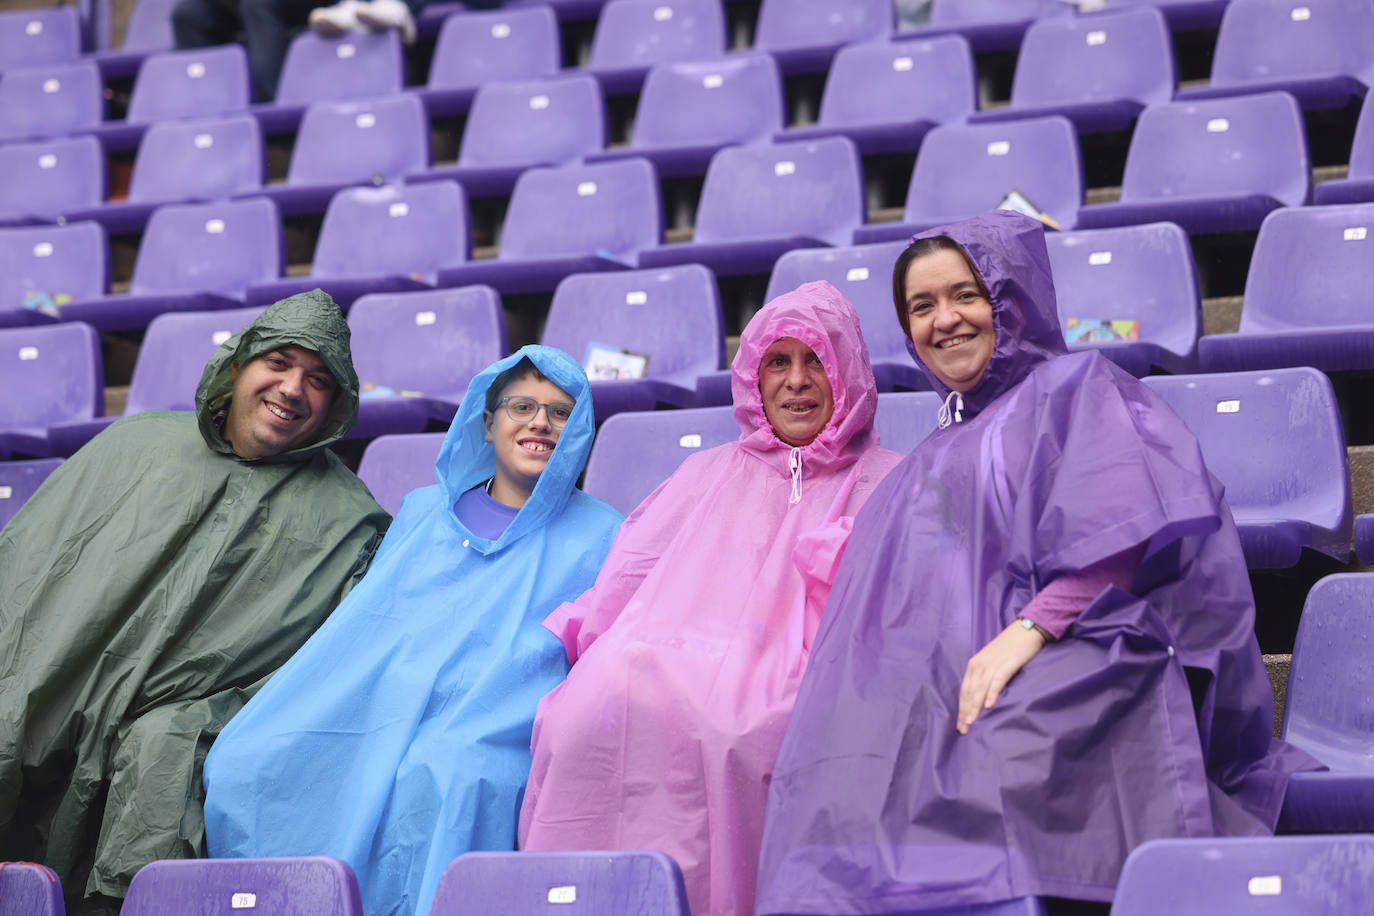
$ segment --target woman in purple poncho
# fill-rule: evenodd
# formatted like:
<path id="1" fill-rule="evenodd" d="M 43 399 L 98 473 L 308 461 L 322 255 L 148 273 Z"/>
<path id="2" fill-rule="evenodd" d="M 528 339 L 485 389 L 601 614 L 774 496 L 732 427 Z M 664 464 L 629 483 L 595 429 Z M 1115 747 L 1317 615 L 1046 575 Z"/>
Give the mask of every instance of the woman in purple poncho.
<path id="1" fill-rule="evenodd" d="M 1108 901 L 1129 851 L 1157 837 L 1271 834 L 1291 772 L 1318 764 L 1272 736 L 1272 698 L 1253 631 L 1253 601 L 1237 534 L 1219 483 L 1206 471 L 1195 437 L 1155 394 L 1095 352 L 1065 353 L 1041 224 L 1017 213 L 995 212 L 920 235 L 894 270 L 894 303 L 918 363 L 945 401 L 939 428 L 885 479 L 855 519 L 772 779 L 758 885 L 757 914 L 901 914 L 1039 895 Z"/>

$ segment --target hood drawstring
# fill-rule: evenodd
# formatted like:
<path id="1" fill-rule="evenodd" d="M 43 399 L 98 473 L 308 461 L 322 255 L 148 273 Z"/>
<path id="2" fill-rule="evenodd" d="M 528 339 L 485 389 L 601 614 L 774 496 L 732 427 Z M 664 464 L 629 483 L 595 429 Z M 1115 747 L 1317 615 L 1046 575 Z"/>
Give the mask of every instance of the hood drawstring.
<path id="1" fill-rule="evenodd" d="M 937 415 L 938 429 L 944 429 L 953 423 L 961 423 L 964 404 L 961 393 L 951 390 L 941 406 Z M 952 419 L 950 405 L 951 399 L 955 402 Z"/>
<path id="2" fill-rule="evenodd" d="M 790 450 L 788 463 L 791 474 L 791 490 L 789 498 L 789 504 L 797 504 L 801 502 L 802 494 L 802 467 L 801 448 L 795 447 Z"/>

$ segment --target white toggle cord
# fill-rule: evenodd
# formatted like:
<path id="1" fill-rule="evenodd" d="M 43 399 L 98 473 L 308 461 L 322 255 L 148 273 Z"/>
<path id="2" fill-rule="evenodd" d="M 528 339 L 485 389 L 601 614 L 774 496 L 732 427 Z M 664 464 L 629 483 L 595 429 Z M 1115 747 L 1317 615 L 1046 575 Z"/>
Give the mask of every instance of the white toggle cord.
<path id="1" fill-rule="evenodd" d="M 793 447 L 790 453 L 788 462 L 791 473 L 791 492 L 789 498 L 789 504 L 799 504 L 802 496 L 802 469 L 801 448 Z"/>
<path id="2" fill-rule="evenodd" d="M 937 415 L 938 428 L 943 429 L 950 426 L 952 422 L 958 423 L 962 422 L 962 412 L 964 405 L 961 393 L 952 389 L 941 406 Z M 951 419 L 950 400 L 956 401 Z"/>

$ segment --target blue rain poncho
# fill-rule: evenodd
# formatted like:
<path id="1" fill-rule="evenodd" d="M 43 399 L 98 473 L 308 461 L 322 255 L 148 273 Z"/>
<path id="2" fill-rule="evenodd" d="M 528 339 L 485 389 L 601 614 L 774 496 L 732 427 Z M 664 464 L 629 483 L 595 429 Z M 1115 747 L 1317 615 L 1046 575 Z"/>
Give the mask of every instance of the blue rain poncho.
<path id="1" fill-rule="evenodd" d="M 563 645 L 541 622 L 559 605 L 591 586 L 623 518 L 610 506 L 574 488 L 593 440 L 593 412 L 588 383 L 578 364 L 557 349 L 529 345 L 474 377 L 436 461 L 438 483 L 408 494 L 367 575 L 323 626 L 223 731 L 205 765 L 207 839 L 214 857 L 326 854 L 343 859 L 356 871 L 368 915 L 427 913 L 441 872 L 453 858 L 470 850 L 511 850 L 515 847 L 516 819 L 531 763 L 529 746 L 536 705 L 569 670 Z M 484 440 L 485 393 L 497 375 L 524 357 L 576 400 L 576 406 L 529 500 L 496 541 L 480 538 L 467 529 L 452 510 L 460 495 L 493 476 L 494 448 Z"/>

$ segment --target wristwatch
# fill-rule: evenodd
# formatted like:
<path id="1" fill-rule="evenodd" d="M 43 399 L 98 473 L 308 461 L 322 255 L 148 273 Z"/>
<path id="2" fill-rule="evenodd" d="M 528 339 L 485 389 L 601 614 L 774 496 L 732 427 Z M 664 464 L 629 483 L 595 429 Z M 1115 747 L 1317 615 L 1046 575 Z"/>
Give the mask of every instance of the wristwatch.
<path id="1" fill-rule="evenodd" d="M 1015 622 L 1022 626 L 1025 630 L 1038 632 L 1045 644 L 1053 640 L 1049 633 L 1045 629 L 1026 617 L 1016 617 Z"/>

